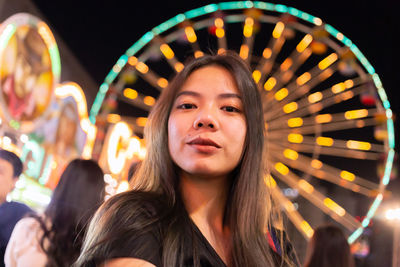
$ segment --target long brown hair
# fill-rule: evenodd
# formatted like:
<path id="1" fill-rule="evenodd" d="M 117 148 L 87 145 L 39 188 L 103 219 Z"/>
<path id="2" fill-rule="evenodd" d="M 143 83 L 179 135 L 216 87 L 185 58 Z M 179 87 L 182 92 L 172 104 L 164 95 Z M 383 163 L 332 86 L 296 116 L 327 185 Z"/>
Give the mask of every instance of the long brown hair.
<path id="1" fill-rule="evenodd" d="M 85 258 L 92 258 L 101 253 L 105 253 L 106 248 L 115 233 L 110 232 L 110 220 L 126 206 L 126 200 L 131 199 L 129 218 L 133 216 L 140 203 L 133 204 L 132 195 L 144 191 L 162 195 L 169 208 L 170 214 L 157 215 L 159 219 L 168 218 L 166 227 L 167 231 L 164 233 L 162 257 L 164 266 L 182 266 L 183 237 L 182 226 L 185 222 L 183 214 L 185 211 L 180 197 L 178 168 L 173 162 L 169 153 L 168 144 L 168 119 L 174 101 L 179 90 L 191 73 L 198 69 L 212 65 L 221 66 L 230 72 L 236 81 L 237 87 L 241 95 L 247 124 L 247 131 L 242 159 L 231 175 L 232 181 L 225 212 L 225 222 L 230 228 L 232 235 L 232 266 L 274 266 L 274 260 L 265 235 L 265 229 L 271 229 L 270 220 L 271 202 L 269 192 L 263 181 L 265 170 L 263 164 L 264 142 L 264 129 L 262 105 L 257 85 L 253 80 L 249 67 L 234 53 L 229 52 L 222 55 L 207 55 L 190 61 L 162 93 L 159 99 L 151 112 L 145 131 L 145 136 L 147 144 L 147 155 L 131 182 L 134 191 L 117 196 L 112 200 L 113 204 L 107 203 L 97 214 L 91 224 L 84 247 L 79 264 L 85 262 Z M 291 265 L 290 260 L 283 254 L 281 259 Z M 195 257 L 194 265 L 199 262 Z"/>

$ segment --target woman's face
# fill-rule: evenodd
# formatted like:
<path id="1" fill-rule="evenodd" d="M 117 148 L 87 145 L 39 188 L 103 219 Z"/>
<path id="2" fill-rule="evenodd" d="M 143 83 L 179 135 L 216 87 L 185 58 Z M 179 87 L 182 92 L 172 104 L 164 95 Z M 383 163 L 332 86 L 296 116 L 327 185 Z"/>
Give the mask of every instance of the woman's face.
<path id="1" fill-rule="evenodd" d="M 207 66 L 194 71 L 187 79 L 178 93 L 171 110 L 168 123 L 168 139 L 169 151 L 172 159 L 180 168 L 184 172 L 190 175 L 213 177 L 226 176 L 237 166 L 242 156 L 246 133 L 246 120 L 243 110 L 243 104 L 234 79 L 227 70 L 219 66 Z"/>

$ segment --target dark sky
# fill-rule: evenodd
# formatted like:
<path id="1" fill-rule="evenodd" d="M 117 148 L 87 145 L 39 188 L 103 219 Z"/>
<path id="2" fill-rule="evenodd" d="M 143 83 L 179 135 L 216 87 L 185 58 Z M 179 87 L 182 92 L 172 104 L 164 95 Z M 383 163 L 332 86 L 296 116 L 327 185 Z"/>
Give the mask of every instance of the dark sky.
<path id="1" fill-rule="evenodd" d="M 137 40 L 146 32 L 170 18 L 178 14 L 216 1 L 163 1 L 159 3 L 149 0 L 145 1 L 121 0 L 96 1 L 74 0 L 62 1 L 32 0 L 44 15 L 51 28 L 58 32 L 58 33 L 99 85 L 120 56 Z M 400 58 L 398 55 L 400 47 L 397 40 L 400 34 L 399 10 L 400 4 L 397 0 L 368 1 L 364 0 L 339 0 L 331 1 L 309 0 L 307 1 L 269 1 L 291 6 L 320 18 L 340 31 L 354 42 L 370 62 L 380 77 L 386 90 L 394 112 L 399 114 L 400 98 L 399 90 L 400 78 L 398 63 Z"/>

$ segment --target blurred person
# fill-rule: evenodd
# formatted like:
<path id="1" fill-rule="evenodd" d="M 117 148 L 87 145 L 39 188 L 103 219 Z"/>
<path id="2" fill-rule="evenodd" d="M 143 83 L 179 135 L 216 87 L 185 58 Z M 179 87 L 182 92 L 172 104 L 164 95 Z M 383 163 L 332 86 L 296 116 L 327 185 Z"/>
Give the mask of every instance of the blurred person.
<path id="1" fill-rule="evenodd" d="M 5 263 L 7 267 L 39 266 L 56 267 L 70 266 L 78 257 L 87 223 L 104 199 L 104 190 L 105 184 L 102 170 L 97 163 L 91 160 L 74 159 L 67 166 L 65 170 L 62 174 L 59 182 L 54 191 L 50 202 L 43 214 L 29 216 L 20 220 L 15 227 L 6 250 L 5 259 Z"/>
<path id="2" fill-rule="evenodd" d="M 345 235 L 342 230 L 338 227 L 333 225 L 328 224 L 316 228 L 307 248 L 307 253 L 305 262 L 304 267 L 355 267 L 354 259 L 351 253 L 349 244 Z"/>
<path id="3" fill-rule="evenodd" d="M 150 114 L 145 130 L 147 153 L 133 177 L 131 183 L 133 190 L 118 194 L 106 201 L 96 213 L 89 226 L 80 257 L 74 266 L 149 266 L 210 266 L 219 267 L 295 266 L 294 252 L 282 233 L 274 228 L 273 205 L 269 191 L 264 182 L 265 169 L 263 165 L 264 141 L 264 128 L 262 104 L 258 88 L 253 79 L 249 66 L 235 53 L 228 52 L 220 55 L 207 55 L 190 61 L 161 94 Z"/>
<path id="4" fill-rule="evenodd" d="M 17 155 L 12 152 L 6 150 L 0 149 L 0 255 L 1 259 L 0 266 L 4 266 L 4 254 L 12 232 L 17 222 L 26 214 L 32 211 L 26 204 L 13 201 L 7 201 L 7 196 L 14 188 L 23 169 L 23 164 Z"/>

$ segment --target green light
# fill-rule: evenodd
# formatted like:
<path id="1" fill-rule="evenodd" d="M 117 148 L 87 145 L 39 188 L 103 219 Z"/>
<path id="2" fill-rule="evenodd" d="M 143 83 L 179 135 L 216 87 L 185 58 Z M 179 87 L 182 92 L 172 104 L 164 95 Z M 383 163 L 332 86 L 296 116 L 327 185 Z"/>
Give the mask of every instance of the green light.
<path id="1" fill-rule="evenodd" d="M 339 31 L 335 29 L 335 28 L 328 24 L 325 24 L 325 30 L 329 33 L 334 36 L 337 36 L 339 32 Z"/>
<path id="2" fill-rule="evenodd" d="M 379 195 L 375 199 L 368 212 L 366 216 L 368 218 L 372 218 L 380 204 L 382 200 L 382 199 L 382 195 Z M 378 197 L 380 196 L 381 196 L 381 197 Z M 390 175 L 390 172 L 389 173 Z"/>
<path id="3" fill-rule="evenodd" d="M 178 15 L 166 21 L 158 26 L 154 28 L 153 28 L 152 32 L 156 34 L 160 34 L 167 30 L 184 21 L 186 18 L 184 14 L 178 14 Z"/>
<path id="4" fill-rule="evenodd" d="M 275 6 L 275 9 L 277 12 L 284 13 L 288 11 L 288 7 L 284 5 L 278 4 Z"/>
<path id="5" fill-rule="evenodd" d="M 135 43 L 126 51 L 126 55 L 129 57 L 134 55 L 135 54 L 141 49 L 149 42 L 154 38 L 154 36 L 153 32 L 148 32 L 144 35 Z"/>
<path id="6" fill-rule="evenodd" d="M 382 179 L 382 183 L 385 185 L 387 185 L 389 183 L 390 179 L 390 175 L 391 173 L 394 156 L 394 154 L 395 154 L 393 149 L 390 149 L 388 153 L 387 159 L 386 162 L 384 175 Z"/>
<path id="7" fill-rule="evenodd" d="M 106 94 L 109 88 L 109 85 L 105 83 L 102 83 L 100 87 L 99 88 L 99 92 L 102 94 Z"/>
<path id="8" fill-rule="evenodd" d="M 298 17 L 300 12 L 298 9 L 290 7 L 289 10 L 289 14 L 293 15 L 294 16 Z"/>
<path id="9" fill-rule="evenodd" d="M 44 151 L 37 142 L 31 140 L 27 142 L 23 146 L 22 150 L 21 157 L 20 156 L 22 162 L 25 162 L 29 153 L 30 151 L 32 159 L 27 162 L 28 169 L 24 172 L 28 175 L 37 179 L 39 177 L 43 160 L 45 152 Z"/>
<path id="10" fill-rule="evenodd" d="M 111 84 L 112 82 L 117 76 L 119 72 L 118 73 L 113 70 L 111 70 L 106 77 L 105 80 L 106 83 Z"/>
<path id="11" fill-rule="evenodd" d="M 3 51 L 7 45 L 11 36 L 15 33 L 16 29 L 16 25 L 14 24 L 8 24 L 5 29 L 1 35 L 0 38 L 0 51 Z"/>
<path id="12" fill-rule="evenodd" d="M 357 57 L 366 69 L 371 75 L 375 73 L 375 71 L 371 64 L 369 62 L 354 43 L 350 47 L 351 50 Z"/>
<path id="13" fill-rule="evenodd" d="M 20 127 L 21 126 L 19 122 L 14 120 L 10 120 L 9 125 L 13 128 L 18 130 Z"/>
<path id="14" fill-rule="evenodd" d="M 368 218 L 366 218 L 362 221 L 362 225 L 364 228 L 368 226 L 370 222 L 370 219 Z"/>
<path id="15" fill-rule="evenodd" d="M 351 234 L 348 238 L 348 243 L 351 244 L 362 234 L 364 229 L 363 228 L 359 228 Z"/>
<path id="16" fill-rule="evenodd" d="M 47 183 L 51 173 L 51 169 L 52 155 L 49 155 L 47 158 L 45 165 L 43 169 L 42 175 L 38 180 L 39 183 L 43 185 L 45 185 Z"/>
<path id="17" fill-rule="evenodd" d="M 195 17 L 204 15 L 209 13 L 216 12 L 214 11 L 218 10 L 218 5 L 214 4 L 212 4 L 199 8 L 191 10 L 185 13 L 184 14 L 186 18 L 187 19 L 191 19 Z"/>
<path id="18" fill-rule="evenodd" d="M 236 2 L 228 2 L 218 3 L 219 9 L 224 10 L 239 9 L 244 8 L 246 7 L 244 2 L 243 1 L 240 1 Z"/>
<path id="19" fill-rule="evenodd" d="M 257 1 L 255 2 L 254 3 L 254 7 L 257 8 L 270 11 L 274 11 L 275 9 L 275 5 L 270 3 L 263 2 L 259 2 Z"/>
<path id="20" fill-rule="evenodd" d="M 52 71 L 54 76 L 58 78 L 60 77 L 61 72 L 61 68 L 60 57 L 58 48 L 56 44 L 52 45 L 48 50 L 50 55 L 52 66 Z"/>

